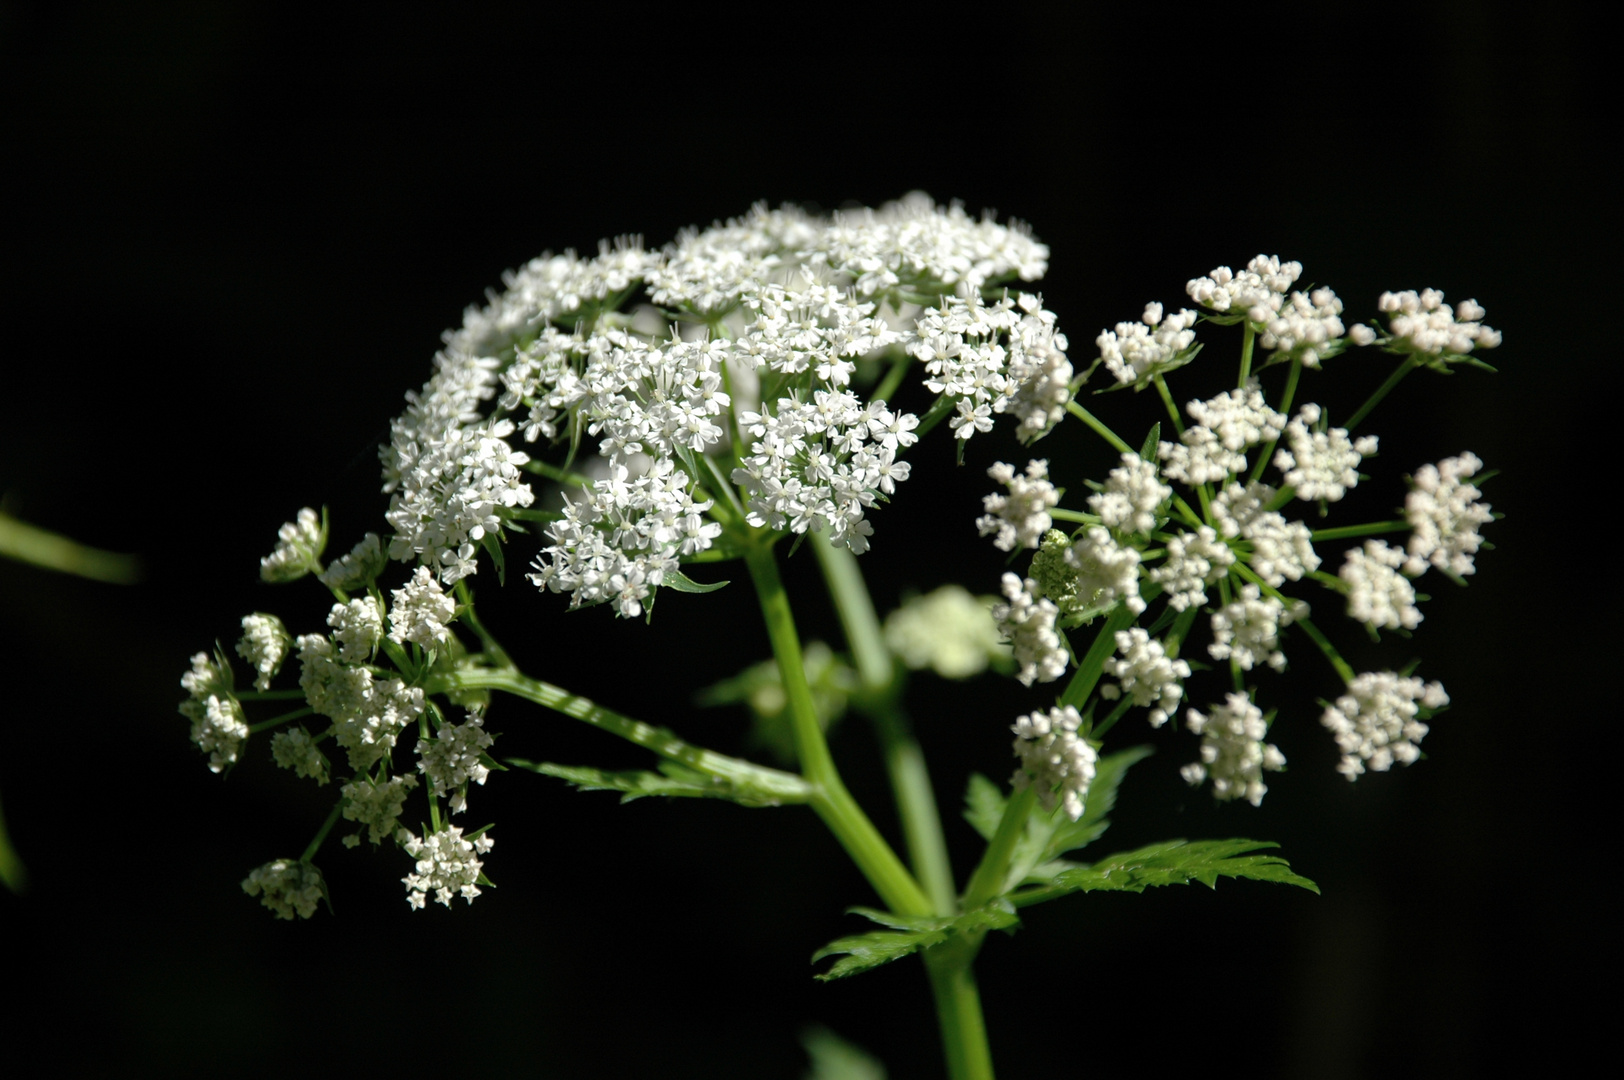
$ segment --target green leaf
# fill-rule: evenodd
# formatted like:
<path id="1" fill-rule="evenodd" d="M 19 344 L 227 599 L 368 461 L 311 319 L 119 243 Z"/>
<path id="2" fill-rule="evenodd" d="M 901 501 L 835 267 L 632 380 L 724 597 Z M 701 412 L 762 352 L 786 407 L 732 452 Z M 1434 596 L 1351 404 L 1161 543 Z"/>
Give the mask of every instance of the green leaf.
<path id="1" fill-rule="evenodd" d="M 737 786 L 721 778 L 713 778 L 667 762 L 661 764 L 661 773 L 639 770 L 615 772 L 586 767 L 533 762 L 521 759 L 507 759 L 507 764 L 564 780 L 581 791 L 620 791 L 623 803 L 650 796 L 719 798 L 750 806 L 777 805 L 778 801 L 764 795 L 760 792 Z"/>
<path id="2" fill-rule="evenodd" d="M 1191 841 L 1178 840 L 1167 841 L 1105 858 L 1089 866 L 1074 866 L 1057 874 L 1051 884 L 1009 897 L 1016 907 L 1041 902 L 1074 892 L 1113 891 L 1141 892 L 1150 887 L 1198 882 L 1214 887 L 1219 876 L 1292 884 L 1319 893 L 1316 883 L 1291 871 L 1286 860 L 1278 856 L 1250 854 L 1261 849 L 1275 848 L 1277 844 L 1243 839 Z"/>
<path id="3" fill-rule="evenodd" d="M 1006 800 L 1000 788 L 984 775 L 977 773 L 971 775 L 965 797 L 964 818 L 983 839 L 990 842 L 1002 817 Z"/>
<path id="4" fill-rule="evenodd" d="M 801 1041 L 810 1059 L 811 1069 L 804 1080 L 886 1080 L 886 1071 L 881 1063 L 863 1050 L 823 1027 L 813 1027 L 803 1033 Z"/>
<path id="5" fill-rule="evenodd" d="M 1043 850 L 1042 859 L 1046 861 L 1066 852 L 1084 847 L 1102 835 L 1110 825 L 1107 816 L 1115 806 L 1119 788 L 1129 768 L 1154 752 L 1151 746 L 1138 746 L 1103 757 L 1096 763 L 1096 774 L 1089 787 L 1083 813 L 1076 822 L 1070 821 L 1060 810 L 1052 835 Z"/>
<path id="6" fill-rule="evenodd" d="M 498 574 L 499 585 L 505 585 L 505 555 L 500 541 L 494 531 L 486 531 L 481 540 L 481 544 L 491 557 Z"/>
<path id="7" fill-rule="evenodd" d="M 1006 900 L 998 901 L 958 916 L 900 916 L 867 908 L 852 908 L 847 910 L 896 929 L 840 938 L 823 947 L 811 958 L 814 963 L 826 957 L 838 955 L 842 957 L 828 971 L 814 976 L 819 980 L 828 981 L 860 973 L 942 943 L 955 934 L 981 934 L 994 929 L 1011 931 L 1018 926 L 1020 920 Z"/>
<path id="8" fill-rule="evenodd" d="M 724 581 L 707 584 L 702 584 L 694 581 L 679 570 L 674 568 L 665 571 L 662 580 L 662 585 L 682 593 L 699 594 L 714 592 L 728 585 L 730 581 Z"/>
<path id="9" fill-rule="evenodd" d="M 1139 453 L 1141 459 L 1148 462 L 1156 462 L 1158 448 L 1160 440 L 1161 425 L 1158 421 L 1150 430 Z"/>

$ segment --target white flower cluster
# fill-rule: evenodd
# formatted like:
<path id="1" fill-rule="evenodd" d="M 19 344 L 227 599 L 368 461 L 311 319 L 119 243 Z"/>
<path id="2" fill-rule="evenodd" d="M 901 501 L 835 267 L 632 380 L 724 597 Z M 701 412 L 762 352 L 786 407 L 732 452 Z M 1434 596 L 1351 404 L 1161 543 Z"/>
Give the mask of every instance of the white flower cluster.
<path id="1" fill-rule="evenodd" d="M 417 767 L 428 781 L 434 796 L 450 799 L 450 813 L 460 813 L 466 809 L 466 791 L 469 781 L 483 786 L 491 770 L 483 763 L 484 751 L 493 744 L 493 737 L 484 730 L 482 711 L 476 706 L 469 710 L 468 720 L 462 725 L 444 724 L 432 739 L 420 739 L 416 748 L 419 758 Z"/>
<path id="2" fill-rule="evenodd" d="M 416 860 L 415 872 L 402 879 L 408 890 L 408 902 L 413 909 L 423 909 L 431 892 L 437 901 L 449 908 L 455 895 L 460 895 L 469 903 L 482 892 L 476 885 L 484 864 L 479 857 L 491 850 L 495 843 L 488 833 L 481 834 L 471 841 L 463 838 L 462 828 L 449 826 L 421 838 L 403 828 L 396 833 L 397 842 Z"/>
<path id="3" fill-rule="evenodd" d="M 1163 304 L 1153 302 L 1147 305 L 1138 323 L 1121 322 L 1112 330 L 1102 331 L 1095 341 L 1104 365 L 1119 384 L 1141 386 L 1155 376 L 1176 369 L 1189 359 L 1188 351 L 1194 342 L 1197 313 L 1186 309 L 1164 319 Z"/>
<path id="4" fill-rule="evenodd" d="M 1172 494 L 1172 489 L 1158 480 L 1156 466 L 1133 453 L 1122 453 L 1121 466 L 1109 472 L 1103 492 L 1091 496 L 1088 501 L 1091 510 L 1098 515 L 1105 526 L 1125 532 L 1149 534 L 1155 526 L 1158 511 Z"/>
<path id="5" fill-rule="evenodd" d="M 1468 480 L 1482 468 L 1482 462 L 1471 452 L 1419 468 L 1412 479 L 1411 490 L 1406 499 L 1405 516 L 1412 530 L 1404 571 L 1413 576 L 1423 572 L 1430 566 L 1458 575 L 1472 575 L 1475 571 L 1474 556 L 1482 544 L 1478 529 L 1493 519 L 1490 506 L 1479 502 L 1482 492 Z"/>
<path id="6" fill-rule="evenodd" d="M 273 760 L 279 767 L 293 770 L 297 776 L 316 780 L 319 786 L 329 782 L 328 763 L 316 742 L 302 726 L 290 729 L 278 732 L 272 737 L 271 746 Z"/>
<path id="7" fill-rule="evenodd" d="M 992 414 L 1014 413 L 1019 420 L 1018 435 L 1026 443 L 1044 435 L 1063 414 L 1072 369 L 1065 357 L 1066 339 L 1055 331 L 1053 314 L 1043 310 L 1037 297 L 1025 293 L 986 304 L 978 293 L 965 297 L 943 296 L 938 307 L 924 310 L 906 344 L 908 352 L 923 363 L 927 376 L 925 386 L 936 394 L 956 401 L 956 414 L 948 424 L 960 441 L 993 428 Z"/>
<path id="8" fill-rule="evenodd" d="M 348 664 L 363 664 L 370 661 L 383 635 L 384 622 L 382 609 L 375 598 L 367 596 L 362 598 L 334 605 L 327 618 L 327 625 L 334 628 L 333 639 L 338 644 L 340 660 Z"/>
<path id="9" fill-rule="evenodd" d="M 1238 274 L 1226 266 L 1217 267 L 1208 276 L 1188 281 L 1186 288 L 1188 295 L 1197 303 L 1222 314 L 1239 313 L 1255 324 L 1266 325 L 1281 310 L 1284 296 L 1301 275 L 1302 265 L 1294 261 L 1282 263 L 1277 256 L 1265 256 L 1260 254 L 1249 262 L 1246 269 Z"/>
<path id="10" fill-rule="evenodd" d="M 1137 615 L 1147 606 L 1139 594 L 1138 573 L 1140 554 L 1135 548 L 1119 543 L 1106 528 L 1095 526 L 1085 530 L 1066 552 L 1065 563 L 1075 576 L 1076 593 L 1085 610 L 1103 611 L 1121 603 Z"/>
<path id="11" fill-rule="evenodd" d="M 1404 553 L 1379 540 L 1366 540 L 1361 548 L 1348 549 L 1339 576 L 1347 588 L 1347 610 L 1349 617 L 1377 629 L 1413 629 L 1423 620 L 1412 584 L 1400 571 L 1406 561 Z"/>
<path id="12" fill-rule="evenodd" d="M 1058 678 L 1064 671 L 1068 662 L 1068 655 L 1055 625 L 1059 612 L 1055 603 L 1044 597 L 1036 581 L 1029 578 L 1024 580 L 1012 573 L 1004 573 L 1002 580 L 1002 590 L 1007 602 L 995 606 L 992 613 L 1000 634 L 1010 644 L 1017 667 L 1016 678 L 1028 687 L 1035 681 L 1051 682 Z"/>
<path id="13" fill-rule="evenodd" d="M 425 706 L 423 689 L 407 686 L 397 677 L 377 678 L 364 666 L 346 664 L 325 635 L 304 635 L 296 639 L 301 663 L 300 685 L 312 710 L 335 721 L 334 732 L 337 741 L 347 752 L 351 767 L 358 771 L 368 769 L 392 749 L 401 729 L 418 718 Z"/>
<path id="14" fill-rule="evenodd" d="M 994 535 L 994 546 L 1004 551 L 1013 551 L 1017 546 L 1036 549 L 1045 533 L 1052 527 L 1052 519 L 1048 512 L 1059 503 L 1059 494 L 1047 478 L 1047 459 L 1028 461 L 1024 475 L 1017 474 L 1013 466 L 999 461 L 987 470 L 988 476 L 1008 489 L 1008 494 L 989 494 L 983 498 L 985 514 L 975 521 L 981 536 Z"/>
<path id="15" fill-rule="evenodd" d="M 408 793 L 418 785 L 416 777 L 408 774 L 392 777 L 380 784 L 368 776 L 361 776 L 342 786 L 343 815 L 346 820 L 354 821 L 368 829 L 368 841 L 376 846 L 384 839 L 395 835 Z M 345 836 L 343 842 L 346 847 L 356 847 L 360 842 L 360 833 Z"/>
<path id="16" fill-rule="evenodd" d="M 179 712 L 192 721 L 191 739 L 209 758 L 209 769 L 218 774 L 238 760 L 242 743 L 250 735 L 241 706 L 232 693 L 232 673 L 224 655 L 211 656 L 201 652 L 191 657 L 192 669 L 182 676 L 181 683 L 190 698 L 179 706 Z"/>
<path id="17" fill-rule="evenodd" d="M 1254 380 L 1243 389 L 1235 389 L 1204 402 L 1192 401 L 1186 405 L 1186 413 L 1196 422 L 1182 433 L 1179 444 L 1162 441 L 1158 448 L 1164 475 L 1193 486 L 1223 481 L 1229 476 L 1243 474 L 1247 465 L 1245 450 L 1259 443 L 1278 439 L 1285 427 L 1286 417 L 1268 406 L 1258 385 Z"/>
<path id="18" fill-rule="evenodd" d="M 1343 351 L 1345 327 L 1340 317 L 1344 305 L 1330 288 L 1319 288 L 1308 294 L 1297 292 L 1266 321 L 1257 343 L 1263 348 L 1275 352 L 1280 359 L 1296 358 L 1307 368 L 1319 368 L 1321 360 Z"/>
<path id="19" fill-rule="evenodd" d="M 1237 559 L 1233 550 L 1220 539 L 1213 527 L 1202 525 L 1192 532 L 1182 532 L 1168 538 L 1166 561 L 1149 571 L 1148 578 L 1165 589 L 1170 607 L 1179 612 L 1205 605 L 1208 598 L 1204 587 L 1215 584 L 1226 576 Z"/>
<path id="20" fill-rule="evenodd" d="M 298 513 L 294 522 L 285 523 L 278 531 L 278 540 L 271 554 L 261 559 L 261 578 L 267 582 L 280 583 L 295 580 L 309 573 L 319 553 L 322 541 L 321 520 L 313 509 L 303 508 Z"/>
<path id="21" fill-rule="evenodd" d="M 315 867 L 307 863 L 286 859 L 278 859 L 254 869 L 242 883 L 242 888 L 248 895 L 261 897 L 261 902 L 280 919 L 310 918 L 325 894 L 322 877 Z"/>
<path id="22" fill-rule="evenodd" d="M 1322 724 L 1331 731 L 1343 755 L 1336 770 L 1352 781 L 1366 770 L 1387 771 L 1395 761 L 1408 766 L 1421 756 L 1417 745 L 1430 729 L 1417 718 L 1421 708 L 1434 711 L 1448 704 L 1449 699 L 1440 682 L 1424 683 L 1419 678 L 1399 676 L 1391 671 L 1361 674 L 1348 684 L 1348 692 L 1327 707 L 1322 716 Z"/>
<path id="23" fill-rule="evenodd" d="M 432 574 L 425 567 L 418 567 L 412 579 L 403 587 L 392 591 L 392 603 L 389 614 L 390 639 L 400 645 L 414 643 L 425 649 L 433 649 L 450 639 L 448 624 L 456 615 L 456 603 L 445 594 Z"/>
<path id="24" fill-rule="evenodd" d="M 913 670 L 929 668 L 945 679 L 965 679 L 983 672 L 991 662 L 1011 655 L 991 614 L 993 599 L 975 597 L 958 585 L 944 585 L 931 593 L 911 598 L 886 617 L 883 632 L 886 646 L 904 665 Z"/>
<path id="25" fill-rule="evenodd" d="M 1307 501 L 1323 500 L 1327 502 L 1339 501 L 1358 482 L 1358 468 L 1363 458 L 1376 452 L 1378 444 L 1377 436 L 1366 436 L 1351 440 L 1346 429 L 1332 428 L 1327 431 L 1318 427 L 1324 412 L 1318 404 L 1303 405 L 1298 415 L 1286 425 L 1284 434 L 1287 446 L 1277 451 L 1273 463 L 1284 475 L 1285 483 L 1293 488 L 1297 498 Z"/>
<path id="26" fill-rule="evenodd" d="M 1301 521 L 1289 522 L 1278 512 L 1263 509 L 1278 495 L 1274 488 L 1260 483 L 1251 483 L 1244 487 L 1233 482 L 1212 500 L 1213 518 L 1223 536 L 1242 539 L 1251 546 L 1246 562 L 1270 587 L 1278 588 L 1287 580 L 1297 581 L 1320 566 L 1321 560 L 1313 548 L 1311 531 Z"/>
<path id="27" fill-rule="evenodd" d="M 1041 278 L 1047 271 L 1048 247 L 1034 240 L 1023 223 L 998 224 L 990 214 L 974 220 L 957 202 L 940 209 L 925 194 L 916 192 L 876 210 L 865 209 L 837 214 L 822 229 L 822 257 L 830 266 L 854 277 L 857 291 L 866 297 L 901 284 L 916 287 L 964 285 L 966 291 L 975 291 L 987 282 L 1015 277 L 1029 281 Z"/>
<path id="28" fill-rule="evenodd" d="M 1149 720 L 1153 727 L 1161 727 L 1183 696 L 1182 680 L 1190 676 L 1191 670 L 1187 662 L 1169 657 L 1163 644 L 1140 627 L 1117 632 L 1114 639 L 1121 658 L 1107 658 L 1103 672 L 1121 681 L 1119 686 L 1105 684 L 1100 687 L 1100 697 L 1113 701 L 1125 694 L 1135 706 L 1150 707 Z"/>
<path id="29" fill-rule="evenodd" d="M 1214 641 L 1207 649 L 1214 659 L 1231 660 L 1243 670 L 1251 670 L 1258 662 L 1265 662 L 1277 671 L 1284 669 L 1286 659 L 1277 647 L 1280 628 L 1306 613 L 1306 604 L 1290 609 L 1278 598 L 1262 595 L 1259 585 L 1248 583 L 1243 585 L 1236 599 L 1211 614 L 1211 622 Z"/>
<path id="30" fill-rule="evenodd" d="M 1230 693 L 1225 704 L 1212 707 L 1210 716 L 1194 709 L 1187 711 L 1187 725 L 1190 731 L 1201 736 L 1200 761 L 1182 766 L 1181 775 L 1192 785 L 1198 785 L 1208 778 L 1212 780 L 1214 796 L 1222 801 L 1245 797 L 1254 806 L 1260 805 L 1267 788 L 1262 781 L 1262 770 L 1278 771 L 1286 765 L 1284 755 L 1272 744 L 1262 743 L 1268 729 L 1262 713 L 1243 693 Z"/>
<path id="31" fill-rule="evenodd" d="M 280 619 L 274 615 L 255 613 L 244 617 L 241 624 L 244 633 L 236 647 L 237 652 L 256 672 L 254 686 L 262 692 L 267 689 L 288 655 L 292 638 Z"/>
<path id="32" fill-rule="evenodd" d="M 1096 774 L 1097 755 L 1094 747 L 1077 735 L 1082 719 L 1074 706 L 1064 706 L 1019 717 L 1011 729 L 1015 734 L 1014 753 L 1021 760 L 1012 780 L 1018 791 L 1030 783 L 1036 785 L 1038 799 L 1044 810 L 1053 812 L 1057 803 L 1056 790 L 1060 792 L 1058 802 L 1073 822 L 1082 816 L 1088 790 Z"/>
<path id="33" fill-rule="evenodd" d="M 350 552 L 333 561 L 319 576 L 319 580 L 330 588 L 348 591 L 364 588 L 379 576 L 386 567 L 388 559 L 377 534 L 367 533 Z"/>
<path id="34" fill-rule="evenodd" d="M 1426 289 L 1419 293 L 1412 291 L 1383 293 L 1378 302 L 1379 310 L 1390 315 L 1387 347 L 1442 361 L 1461 357 L 1477 349 L 1492 349 L 1501 343 L 1502 335 L 1481 322 L 1486 313 L 1474 300 L 1463 301 L 1452 311 L 1444 302 L 1444 294 L 1438 290 Z"/>

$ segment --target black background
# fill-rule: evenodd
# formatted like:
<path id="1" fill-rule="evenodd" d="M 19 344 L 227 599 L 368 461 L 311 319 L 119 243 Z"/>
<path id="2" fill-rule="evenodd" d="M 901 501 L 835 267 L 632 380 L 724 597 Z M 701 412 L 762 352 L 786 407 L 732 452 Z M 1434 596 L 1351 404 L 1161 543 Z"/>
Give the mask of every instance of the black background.
<path id="1" fill-rule="evenodd" d="M 1261 808 L 1217 806 L 1176 779 L 1194 740 L 1169 729 L 1128 782 L 1108 850 L 1176 835 L 1274 838 L 1325 896 L 1248 883 L 1074 899 L 1030 911 L 1020 935 L 990 939 L 979 966 L 996 1056 L 1005 1077 L 1195 1069 L 1300 1076 L 1486 1076 L 1518 1061 L 1558 1068 L 1602 1023 L 1594 978 L 1617 958 L 1602 882 L 1617 848 L 1598 813 L 1613 779 L 1610 531 L 1595 521 L 1614 470 L 1601 443 L 1611 422 L 1614 205 L 1601 201 L 1600 146 L 1618 127 L 1600 78 L 1600 32 L 1577 6 L 1435 3 L 1320 10 L 1242 6 L 1085 16 L 1055 8 L 811 8 L 793 16 L 408 4 L 318 15 L 265 4 L 0 6 L 0 163 L 4 170 L 0 479 L 10 513 L 147 561 L 143 584 L 118 589 L 0 562 L 0 795 L 34 887 L 0 899 L 6 1058 L 123 1074 L 255 1076 L 404 1069 L 537 1076 L 798 1076 L 802 1026 L 820 1021 L 879 1054 L 897 1078 L 940 1075 L 929 996 L 914 962 L 824 986 L 805 963 L 817 945 L 860 926 L 841 909 L 873 898 L 809 812 L 647 802 L 624 807 L 531 775 L 507 774 L 472 795 L 473 818 L 497 821 L 492 890 L 470 909 L 407 911 L 399 852 L 324 851 L 338 915 L 278 923 L 237 889 L 249 867 L 302 849 L 329 797 L 253 756 L 224 783 L 206 771 L 174 710 L 186 658 L 260 608 L 319 629 L 321 589 L 261 587 L 254 562 L 298 506 L 328 504 L 339 549 L 381 522 L 374 447 L 464 305 L 533 254 L 640 231 L 652 245 L 753 203 L 875 204 L 914 188 L 1028 219 L 1054 252 L 1043 292 L 1086 363 L 1093 334 L 1157 299 L 1176 306 L 1186 279 L 1266 250 L 1297 259 L 1366 318 L 1380 290 L 1430 286 L 1481 300 L 1504 335 L 1499 375 L 1413 376 L 1372 421 L 1384 451 L 1354 510 L 1379 515 L 1401 498 L 1403 471 L 1469 448 L 1503 471 L 1488 496 L 1504 513 L 1469 591 L 1438 583 L 1416 641 L 1348 646 L 1367 667 L 1421 657 L 1454 697 L 1415 768 L 1343 783 L 1312 699 L 1335 689 L 1303 642 L 1276 736 L 1292 763 Z M 663 600 L 652 628 L 579 612 L 482 572 L 482 611 L 528 670 L 728 751 L 742 748 L 743 716 L 691 708 L 690 692 L 767 653 L 748 587 Z M 1003 563 L 971 530 L 989 461 L 1020 452 L 1001 430 L 955 471 L 944 441 L 928 445 L 864 560 L 882 605 L 953 579 L 992 592 Z M 1007 723 L 1046 695 L 990 678 L 959 688 L 919 678 L 911 704 L 950 811 L 970 770 L 1007 770 Z M 611 766 L 647 764 L 608 738 L 513 702 L 492 713 L 506 754 Z M 886 830 L 894 827 L 870 736 L 854 721 L 834 736 L 852 788 Z M 1070 426 L 1040 450 L 1077 477 L 1102 474 L 1111 456 Z M 808 556 L 787 570 L 806 636 L 835 636 Z M 1351 359 L 1324 378 L 1322 399 L 1349 409 L 1386 371 Z M 1214 365 L 1174 390 L 1212 393 L 1227 375 L 1233 343 L 1212 334 Z M 1101 404 L 1137 432 L 1155 419 L 1154 402 L 1118 395 Z M 956 816 L 948 824 L 961 876 L 977 848 Z"/>

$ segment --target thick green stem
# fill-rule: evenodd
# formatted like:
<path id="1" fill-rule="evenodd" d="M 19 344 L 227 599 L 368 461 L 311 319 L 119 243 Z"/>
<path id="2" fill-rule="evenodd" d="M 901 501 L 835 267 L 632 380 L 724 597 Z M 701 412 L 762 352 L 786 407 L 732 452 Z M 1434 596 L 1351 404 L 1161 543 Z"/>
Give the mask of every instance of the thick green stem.
<path id="1" fill-rule="evenodd" d="M 1074 400 L 1067 402 L 1066 407 L 1069 412 L 1081 420 L 1114 448 L 1123 453 L 1134 453 L 1133 449 L 1100 420 Z"/>
<path id="2" fill-rule="evenodd" d="M 897 914 L 920 915 L 935 914 L 929 899 L 844 786 L 820 727 L 805 673 L 798 633 L 772 548 L 767 543 L 749 546 L 744 557 L 755 585 L 788 704 L 802 772 L 811 787 L 810 803 L 887 905 Z"/>
<path id="3" fill-rule="evenodd" d="M 997 829 L 968 885 L 963 900 L 964 909 L 971 910 L 984 904 L 1004 892 L 1004 882 L 1016 844 L 1024 833 L 1027 819 L 1037 796 L 1036 784 L 1028 783 L 1023 789 L 1015 793 L 1006 804 Z"/>
<path id="4" fill-rule="evenodd" d="M 860 706 L 875 722 L 912 867 L 938 915 L 956 911 L 956 893 L 939 812 L 923 751 L 911 732 L 908 719 L 897 703 L 899 687 L 894 659 L 884 641 L 880 623 L 855 554 L 820 537 L 812 544 L 838 614 L 857 669 L 862 690 Z"/>
<path id="5" fill-rule="evenodd" d="M 756 793 L 784 803 L 810 802 L 812 786 L 800 776 L 758 765 L 689 744 L 664 727 L 660 728 L 620 715 L 585 698 L 511 669 L 469 668 L 426 682 L 425 691 L 439 693 L 476 689 L 501 690 L 603 730 L 696 771 L 745 787 Z"/>
<path id="6" fill-rule="evenodd" d="M 989 1044 L 977 986 L 972 969 L 975 946 L 966 941 L 959 949 L 938 949 L 926 953 L 925 960 L 937 1008 L 949 1076 L 954 1080 L 993 1080 L 994 1073 Z"/>
<path id="7" fill-rule="evenodd" d="M 88 546 L 24 522 L 0 511 L 0 555 L 49 569 L 95 580 L 119 584 L 131 584 L 141 579 L 141 564 L 136 556 L 108 552 Z"/>

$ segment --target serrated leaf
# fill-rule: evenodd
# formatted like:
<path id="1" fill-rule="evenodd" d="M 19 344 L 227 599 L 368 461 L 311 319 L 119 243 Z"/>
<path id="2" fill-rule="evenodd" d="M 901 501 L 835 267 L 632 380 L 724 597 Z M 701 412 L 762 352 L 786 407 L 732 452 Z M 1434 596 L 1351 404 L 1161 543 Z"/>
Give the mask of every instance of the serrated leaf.
<path id="1" fill-rule="evenodd" d="M 1095 776 L 1089 787 L 1082 815 L 1073 823 L 1060 812 L 1053 832 L 1040 857 L 1046 861 L 1064 853 L 1084 847 L 1102 835 L 1110 825 L 1107 816 L 1115 806 L 1119 788 L 1129 768 L 1154 752 L 1151 746 L 1138 746 L 1098 759 Z"/>
<path id="2" fill-rule="evenodd" d="M 662 585 L 682 593 L 699 594 L 714 592 L 728 585 L 731 581 L 723 581 L 706 584 L 696 582 L 677 569 L 673 568 L 665 571 L 662 578 Z"/>
<path id="3" fill-rule="evenodd" d="M 1012 930 L 1019 925 L 1019 917 L 1006 901 L 997 902 L 957 916 L 900 916 L 864 908 L 853 908 L 848 910 L 889 926 L 906 928 L 843 937 L 828 944 L 813 955 L 812 962 L 834 955 L 842 956 L 828 971 L 814 976 L 819 980 L 828 981 L 860 973 L 945 942 L 952 935 L 983 933 L 993 929 Z"/>
<path id="4" fill-rule="evenodd" d="M 1004 811 L 1005 799 L 999 787 L 984 775 L 976 773 L 970 776 L 965 798 L 964 818 L 985 841 L 991 841 Z"/>
<path id="5" fill-rule="evenodd" d="M 595 768 L 532 762 L 521 759 L 507 759 L 510 765 L 564 780 L 581 791 L 621 791 L 623 803 L 650 796 L 719 798 L 754 806 L 770 805 L 758 795 L 741 791 L 725 781 L 673 766 L 663 772 L 637 771 L 612 772 Z"/>
<path id="6" fill-rule="evenodd" d="M 1107 891 L 1141 892 L 1150 887 L 1188 883 L 1195 880 L 1214 888 L 1219 877 L 1243 878 L 1296 885 L 1318 893 L 1317 884 L 1291 871 L 1286 860 L 1278 856 L 1249 853 L 1279 846 L 1272 843 L 1241 839 L 1186 842 L 1182 840 L 1168 841 L 1108 857 L 1093 864 L 1064 870 L 1054 877 L 1052 884 L 1010 897 L 1017 905 L 1044 901 L 1074 892 Z"/>

